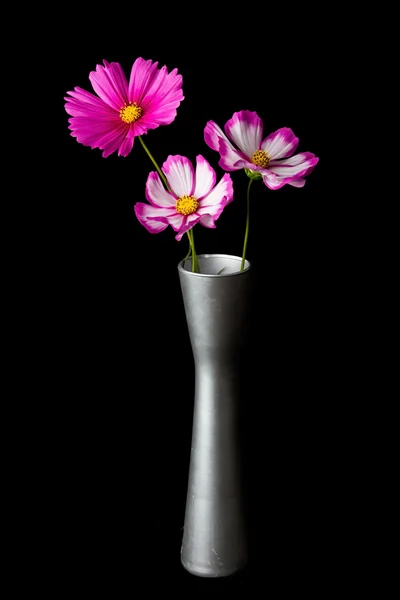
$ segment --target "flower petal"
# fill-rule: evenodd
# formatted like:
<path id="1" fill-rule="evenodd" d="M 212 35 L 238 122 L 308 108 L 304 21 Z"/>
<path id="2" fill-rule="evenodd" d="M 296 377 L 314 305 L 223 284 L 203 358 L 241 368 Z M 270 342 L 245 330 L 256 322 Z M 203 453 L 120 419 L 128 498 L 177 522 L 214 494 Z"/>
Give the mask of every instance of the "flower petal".
<path id="1" fill-rule="evenodd" d="M 288 185 L 290 185 L 297 188 L 301 188 L 305 185 L 306 181 L 304 178 L 300 178 L 288 182 Z"/>
<path id="2" fill-rule="evenodd" d="M 131 125 L 126 136 L 124 140 L 120 146 L 118 152 L 118 156 L 121 156 L 126 157 L 131 151 L 133 147 L 135 134 L 134 136 L 134 129 Z M 103 152 L 103 156 L 104 158 L 104 154 Z"/>
<path id="3" fill-rule="evenodd" d="M 128 88 L 128 97 L 130 102 L 135 102 L 141 106 L 145 93 L 151 86 L 157 73 L 158 67 L 158 62 L 154 62 L 151 60 L 146 60 L 140 57 L 136 59 L 132 66 Z"/>
<path id="4" fill-rule="evenodd" d="M 196 199 L 199 200 L 205 196 L 211 191 L 215 184 L 216 180 L 216 174 L 214 170 L 208 162 L 201 154 L 196 157 L 195 187 L 193 194 Z"/>
<path id="5" fill-rule="evenodd" d="M 281 188 L 285 185 L 289 185 L 297 188 L 301 188 L 305 185 L 306 181 L 304 178 L 294 178 L 277 177 L 273 178 L 263 175 L 263 180 L 265 185 L 272 190 L 276 190 Z"/>
<path id="6" fill-rule="evenodd" d="M 233 186 L 231 177 L 229 173 L 225 173 L 219 182 L 207 196 L 202 199 L 196 213 L 201 216 L 200 223 L 206 227 L 211 228 L 215 228 L 215 222 L 219 217 L 227 204 L 231 202 L 233 198 Z"/>
<path id="7" fill-rule="evenodd" d="M 296 137 L 291 129 L 286 127 L 277 130 L 264 139 L 261 144 L 261 149 L 268 153 L 271 160 L 282 158 L 289 156 L 294 152 L 298 145 L 299 139 Z"/>
<path id="8" fill-rule="evenodd" d="M 133 129 L 135 137 L 140 136 L 147 133 L 148 127 L 145 126 L 141 121 L 142 120 L 138 120 L 133 123 L 131 123 L 131 128 Z"/>
<path id="9" fill-rule="evenodd" d="M 86 146 L 90 146 L 92 149 L 97 148 L 104 150 L 103 157 L 107 157 L 122 145 L 129 131 L 129 126 L 121 121 L 116 124 L 108 118 L 100 118 L 92 119 L 81 117 L 73 117 L 69 119 L 69 127 L 72 136 L 76 138 L 78 142 Z"/>
<path id="10" fill-rule="evenodd" d="M 176 206 L 176 198 L 169 192 L 165 188 L 158 173 L 156 172 L 150 172 L 147 180 L 145 189 L 146 197 L 149 203 L 156 207 L 160 207 L 171 208 Z"/>
<path id="11" fill-rule="evenodd" d="M 221 205 L 220 210 L 219 212 L 214 215 L 208 214 L 203 215 L 200 220 L 199 223 L 205 227 L 210 228 L 216 228 L 216 226 L 215 222 L 223 211 L 224 206 Z"/>
<path id="12" fill-rule="evenodd" d="M 232 171 L 244 168 L 243 162 L 246 158 L 241 151 L 235 148 L 225 134 L 217 124 L 211 120 L 208 121 L 204 130 L 204 139 L 207 145 L 214 150 L 218 151 L 220 154 L 220 160 L 218 164 L 226 171 Z"/>
<path id="13" fill-rule="evenodd" d="M 287 182 L 283 178 L 279 178 L 275 176 L 271 176 L 267 174 L 263 173 L 262 178 L 264 183 L 268 188 L 272 190 L 276 190 L 284 186 Z"/>
<path id="14" fill-rule="evenodd" d="M 183 225 L 185 221 L 185 216 L 179 213 L 175 213 L 168 216 L 168 222 L 174 230 L 175 231 L 179 231 L 180 229 Z"/>
<path id="15" fill-rule="evenodd" d="M 231 177 L 229 173 L 225 173 L 217 185 L 212 190 L 212 191 L 199 202 L 199 207 L 197 211 L 200 215 L 209 214 L 214 214 L 213 211 L 217 211 L 219 206 L 222 204 L 229 204 L 233 199 L 233 186 Z"/>
<path id="16" fill-rule="evenodd" d="M 215 222 L 219 217 L 228 203 L 225 197 L 224 197 L 219 204 L 213 205 L 215 206 L 204 207 L 196 212 L 201 215 L 200 224 L 208 228 L 216 228 Z"/>
<path id="17" fill-rule="evenodd" d="M 119 112 L 122 107 L 128 102 L 128 84 L 124 73 L 119 63 L 109 63 L 103 61 L 105 66 L 97 65 L 95 70 L 90 73 L 89 78 L 94 90 L 102 100 L 115 110 Z"/>
<path id="18" fill-rule="evenodd" d="M 143 109 L 143 114 L 139 120 L 145 132 L 158 126 L 170 124 L 176 118 L 177 108 L 184 97 L 182 91 L 182 76 L 177 74 L 177 69 L 175 69 L 168 74 L 167 66 L 158 69 L 158 62 L 147 61 L 142 58 L 138 58 L 132 66 L 130 78 L 128 95 L 131 102 L 136 102 Z"/>
<path id="19" fill-rule="evenodd" d="M 235 113 L 232 117 L 225 125 L 225 132 L 227 135 L 249 159 L 250 159 L 254 152 L 260 149 L 263 131 L 263 124 L 261 119 L 256 112 L 245 110 Z"/>
<path id="20" fill-rule="evenodd" d="M 212 149 L 219 152 L 219 144 L 221 139 L 222 139 L 233 148 L 232 144 L 221 129 L 215 122 L 210 120 L 208 121 L 204 130 L 204 138 L 207 145 Z"/>
<path id="21" fill-rule="evenodd" d="M 194 185 L 194 171 L 192 163 L 188 158 L 178 155 L 172 156 L 171 154 L 164 163 L 162 169 L 166 176 L 170 187 L 173 193 L 179 198 L 185 195 L 189 196 L 193 195 Z"/>
<path id="22" fill-rule="evenodd" d="M 171 123 L 176 117 L 176 110 L 180 103 L 184 98 L 182 90 L 182 76 L 178 74 L 177 68 L 168 74 L 167 67 L 163 66 L 156 74 L 150 86 L 145 92 L 140 105 L 144 112 L 143 119 L 149 129 L 156 127 L 159 125 L 165 125 Z"/>
<path id="23" fill-rule="evenodd" d="M 178 241 L 180 241 L 183 235 L 188 231 L 193 228 L 195 224 L 200 221 L 201 217 L 200 216 L 197 212 L 191 214 L 186 217 L 178 233 L 175 237 Z"/>
<path id="24" fill-rule="evenodd" d="M 221 168 L 226 171 L 233 171 L 246 168 L 253 168 L 254 166 L 241 151 L 235 149 L 232 144 L 226 143 L 224 139 L 220 139 L 219 144 L 220 159 L 218 163 Z"/>
<path id="25" fill-rule="evenodd" d="M 313 153 L 305 152 L 279 161 L 274 160 L 269 163 L 268 169 L 279 177 L 292 178 L 298 178 L 306 175 L 310 168 L 312 168 L 317 164 L 319 159 Z"/>
<path id="26" fill-rule="evenodd" d="M 79 87 L 75 87 L 73 91 L 66 92 L 70 95 L 63 98 L 66 100 L 65 109 L 68 114 L 74 117 L 85 117 L 92 118 L 99 116 L 102 118 L 109 118 L 116 119 L 116 114 L 114 110 L 101 99 L 93 94 Z"/>
<path id="27" fill-rule="evenodd" d="M 171 220 L 177 227 L 178 223 L 176 217 L 177 215 L 183 219 L 183 215 L 178 215 L 175 210 L 155 207 L 138 201 L 134 206 L 134 212 L 140 223 L 151 233 L 158 233 L 166 229 Z"/>
<path id="28" fill-rule="evenodd" d="M 71 135 L 84 145 L 103 150 L 103 158 L 107 157 L 118 149 L 119 156 L 127 156 L 132 150 L 135 132 L 134 124 L 129 125 L 121 121 L 118 113 L 100 98 L 76 86 L 73 91 L 68 92 L 66 99 L 65 109 L 73 118 L 69 119 L 69 127 L 72 132 Z"/>

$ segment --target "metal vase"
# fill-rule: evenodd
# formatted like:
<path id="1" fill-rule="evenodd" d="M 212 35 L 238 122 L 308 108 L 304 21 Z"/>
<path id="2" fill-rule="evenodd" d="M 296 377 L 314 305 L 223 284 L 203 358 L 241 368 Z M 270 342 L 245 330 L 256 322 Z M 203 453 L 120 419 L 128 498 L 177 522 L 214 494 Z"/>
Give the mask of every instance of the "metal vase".
<path id="1" fill-rule="evenodd" d="M 241 469 L 241 452 L 239 419 L 241 388 L 242 358 L 246 333 L 247 313 L 250 287 L 251 265 L 246 261 L 244 270 L 240 271 L 241 257 L 218 254 L 198 255 L 201 274 L 191 272 L 191 258 L 178 264 L 178 271 L 195 368 L 195 388 L 192 439 L 181 558 L 184 568 L 194 575 L 205 577 L 218 577 L 229 576 L 242 569 L 248 563 L 248 552 L 246 518 L 244 502 L 244 486 Z"/>

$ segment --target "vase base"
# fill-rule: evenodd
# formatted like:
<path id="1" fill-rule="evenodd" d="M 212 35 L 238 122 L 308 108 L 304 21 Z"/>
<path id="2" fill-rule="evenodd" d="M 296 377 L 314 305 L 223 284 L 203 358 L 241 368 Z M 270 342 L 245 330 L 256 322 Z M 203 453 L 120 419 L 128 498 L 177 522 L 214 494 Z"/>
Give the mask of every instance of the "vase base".
<path id="1" fill-rule="evenodd" d="M 224 567 L 220 566 L 217 568 L 206 568 L 187 563 L 181 560 L 182 566 L 191 574 L 198 577 L 208 578 L 212 578 L 227 577 L 232 576 L 240 572 L 247 566 L 247 561 L 241 564 L 233 567 Z"/>

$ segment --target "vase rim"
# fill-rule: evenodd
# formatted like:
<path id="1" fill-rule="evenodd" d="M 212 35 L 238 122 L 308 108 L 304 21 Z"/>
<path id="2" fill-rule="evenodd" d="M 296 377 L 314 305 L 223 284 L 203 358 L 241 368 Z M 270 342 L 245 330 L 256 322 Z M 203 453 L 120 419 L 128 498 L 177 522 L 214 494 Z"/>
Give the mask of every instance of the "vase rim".
<path id="1" fill-rule="evenodd" d="M 240 270 L 233 272 L 215 274 L 203 273 L 198 273 L 190 271 L 184 268 L 184 265 L 187 260 L 191 260 L 191 256 L 187 258 L 182 260 L 178 264 L 178 270 L 180 271 L 196 277 L 211 278 L 228 277 L 241 275 L 249 271 L 251 267 L 251 264 L 249 260 L 245 259 L 245 267 L 242 272 Z M 227 254 L 212 253 L 197 254 L 198 259 L 202 259 L 215 258 L 234 260 L 241 263 L 242 257 L 234 255 Z"/>

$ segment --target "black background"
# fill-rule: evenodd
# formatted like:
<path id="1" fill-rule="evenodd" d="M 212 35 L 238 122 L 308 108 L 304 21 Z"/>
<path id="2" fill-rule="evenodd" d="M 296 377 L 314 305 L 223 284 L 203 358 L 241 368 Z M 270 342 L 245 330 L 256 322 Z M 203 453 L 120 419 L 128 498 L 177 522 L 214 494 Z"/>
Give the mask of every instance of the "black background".
<path id="1" fill-rule="evenodd" d="M 57 141 L 53 171 L 54 194 L 49 194 L 42 253 L 47 293 L 43 310 L 48 328 L 45 359 L 46 389 L 54 401 L 44 409 L 47 426 L 42 463 L 46 488 L 51 488 L 42 508 L 51 524 L 46 539 L 55 589 L 93 591 L 121 589 L 123 597 L 145 585 L 147 589 L 247 589 L 254 585 L 295 592 L 331 583 L 344 566 L 332 554 L 335 496 L 330 483 L 335 476 L 332 436 L 334 381 L 327 372 L 326 330 L 331 326 L 330 305 L 333 292 L 324 274 L 331 259 L 328 241 L 333 210 L 326 200 L 324 153 L 327 113 L 325 105 L 324 29 L 313 20 L 244 9 L 225 15 L 187 8 L 178 24 L 175 12 L 154 10 L 150 22 L 129 21 L 122 11 L 118 27 L 105 15 L 91 27 L 75 22 L 66 35 L 52 34 L 52 47 L 58 62 L 52 76 L 57 116 L 52 134 Z M 138 55 L 178 69 L 183 77 L 184 99 L 172 124 L 149 132 L 144 140 L 160 165 L 171 154 L 182 154 L 193 160 L 201 152 L 222 177 L 217 154 L 204 143 L 203 129 L 210 118 L 222 127 L 236 110 L 255 110 L 264 121 L 265 135 L 283 126 L 291 127 L 300 139 L 298 151 L 313 151 L 321 160 L 301 190 L 288 186 L 273 192 L 258 181 L 252 185 L 250 235 L 247 256 L 253 266 L 255 289 L 253 310 L 249 318 L 250 345 L 247 359 L 244 431 L 251 553 L 250 567 L 233 578 L 219 581 L 192 577 L 179 564 L 189 459 L 193 403 L 193 366 L 176 266 L 188 250 L 185 237 L 178 243 L 171 228 L 153 236 L 140 225 L 133 212 L 134 202 L 145 201 L 144 186 L 152 165 L 137 140 L 129 157 L 101 157 L 101 152 L 78 144 L 70 135 L 63 97 L 76 86 L 92 91 L 88 76 L 102 60 L 119 62 L 127 74 Z M 196 252 L 242 254 L 247 178 L 243 172 L 233 172 L 235 200 L 222 214 L 215 230 L 195 228 Z M 148 7 L 134 5 L 129 11 L 146 11 Z"/>

